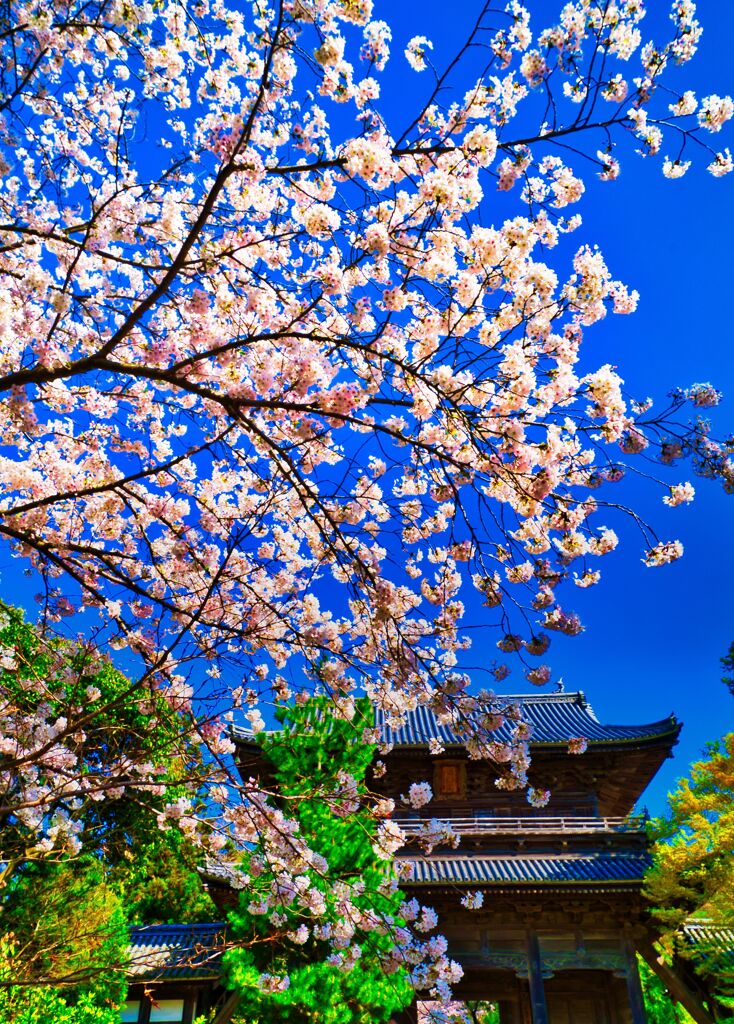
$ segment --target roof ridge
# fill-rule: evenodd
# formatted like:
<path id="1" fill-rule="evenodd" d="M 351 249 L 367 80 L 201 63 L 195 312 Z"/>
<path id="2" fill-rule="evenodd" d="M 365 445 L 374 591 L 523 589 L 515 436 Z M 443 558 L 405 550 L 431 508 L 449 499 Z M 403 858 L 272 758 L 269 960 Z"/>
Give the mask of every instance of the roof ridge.
<path id="1" fill-rule="evenodd" d="M 499 853 L 470 850 L 448 850 L 439 854 L 435 852 L 428 854 L 421 853 L 398 856 L 397 859 L 411 862 L 417 860 L 499 860 L 503 859 L 515 861 L 520 860 L 533 860 L 592 859 L 596 860 L 600 858 L 608 859 L 629 858 L 650 860 L 650 853 L 647 849 L 635 848 L 619 850 L 593 847 L 585 850 L 567 851 L 546 850 L 536 851 L 504 851 Z"/>
<path id="2" fill-rule="evenodd" d="M 551 701 L 556 702 L 571 702 L 587 704 L 584 691 L 563 691 L 542 693 L 537 692 L 533 693 L 511 694 L 494 694 L 495 699 L 504 700 L 517 700 L 534 703 Z"/>
<path id="3" fill-rule="evenodd" d="M 137 934 L 155 931 L 178 932 L 183 934 L 190 933 L 197 930 L 208 931 L 222 930 L 227 928 L 226 921 L 216 922 L 178 923 L 170 924 L 159 923 L 155 924 L 135 925 L 130 926 L 129 931 L 132 934 Z"/>

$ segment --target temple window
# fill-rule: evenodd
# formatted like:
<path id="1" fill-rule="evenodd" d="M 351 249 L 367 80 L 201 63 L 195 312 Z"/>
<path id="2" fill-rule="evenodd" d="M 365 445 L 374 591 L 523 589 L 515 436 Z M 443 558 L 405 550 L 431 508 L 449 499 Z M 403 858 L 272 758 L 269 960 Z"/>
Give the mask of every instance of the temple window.
<path id="1" fill-rule="evenodd" d="M 439 762 L 434 765 L 434 792 L 436 799 L 442 800 L 451 799 L 464 799 L 466 795 L 466 765 L 462 762 Z"/>
<path id="2" fill-rule="evenodd" d="M 160 999 L 156 1004 L 151 1007 L 149 1021 L 153 1024 L 178 1024 L 183 1021 L 185 1005 L 183 999 Z"/>
<path id="3" fill-rule="evenodd" d="M 139 1019 L 140 1007 L 140 1000 L 128 1000 L 122 1007 L 120 1013 L 120 1021 L 124 1024 L 137 1024 Z"/>

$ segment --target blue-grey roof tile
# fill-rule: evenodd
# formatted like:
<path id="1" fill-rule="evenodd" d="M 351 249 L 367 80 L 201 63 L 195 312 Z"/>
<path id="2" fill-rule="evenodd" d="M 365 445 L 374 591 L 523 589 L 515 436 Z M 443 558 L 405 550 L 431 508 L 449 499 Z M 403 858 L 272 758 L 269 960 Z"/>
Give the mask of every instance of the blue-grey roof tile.
<path id="1" fill-rule="evenodd" d="M 440 884 L 479 885 L 507 885 L 531 883 L 542 885 L 556 885 L 568 883 L 584 883 L 591 884 L 640 882 L 650 863 L 650 857 L 643 852 L 619 854 L 601 852 L 593 855 L 517 856 L 461 856 L 408 858 L 413 866 L 413 877 L 404 885 Z"/>
<path id="2" fill-rule="evenodd" d="M 218 963 L 224 948 L 226 925 L 221 923 L 154 925 L 131 928 L 128 954 L 131 962 L 128 972 L 131 977 L 161 980 L 174 979 L 199 979 L 217 977 L 220 969 Z"/>
<path id="3" fill-rule="evenodd" d="M 729 971 L 734 970 L 734 927 L 716 924 L 710 920 L 693 920 L 686 921 L 682 928 L 684 940 L 695 949 L 694 955 L 697 959 L 714 964 L 717 968 Z"/>

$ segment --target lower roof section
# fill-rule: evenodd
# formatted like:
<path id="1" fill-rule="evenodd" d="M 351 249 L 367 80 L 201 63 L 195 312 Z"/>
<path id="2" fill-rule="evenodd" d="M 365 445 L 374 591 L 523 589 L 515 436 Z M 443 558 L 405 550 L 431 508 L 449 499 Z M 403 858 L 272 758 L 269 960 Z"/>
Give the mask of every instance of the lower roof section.
<path id="1" fill-rule="evenodd" d="M 226 924 L 220 922 L 199 924 L 166 924 L 135 927 L 130 930 L 128 977 L 161 981 L 172 979 L 182 979 L 201 980 L 218 977 L 220 970 L 219 962 L 225 945 Z"/>
<path id="2" fill-rule="evenodd" d="M 694 957 L 705 964 L 709 962 L 714 963 L 720 969 L 734 972 L 734 927 L 726 925 L 717 924 L 709 919 L 690 919 L 683 924 L 681 931 L 685 942 L 692 947 Z"/>
<path id="3" fill-rule="evenodd" d="M 519 856 L 464 856 L 401 858 L 410 861 L 414 874 L 402 884 L 411 887 L 417 885 L 443 885 L 500 886 L 531 884 L 535 885 L 576 885 L 641 884 L 645 872 L 651 863 L 647 853 L 631 851 L 622 853 L 601 852 L 587 855 Z"/>

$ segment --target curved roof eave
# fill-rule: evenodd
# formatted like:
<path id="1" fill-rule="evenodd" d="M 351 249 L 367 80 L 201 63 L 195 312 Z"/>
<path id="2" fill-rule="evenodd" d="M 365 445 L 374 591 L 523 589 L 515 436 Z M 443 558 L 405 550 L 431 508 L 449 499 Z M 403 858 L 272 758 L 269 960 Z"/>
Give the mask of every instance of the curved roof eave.
<path id="1" fill-rule="evenodd" d="M 676 739 L 681 726 L 673 714 L 656 722 L 640 725 L 608 725 L 600 723 L 582 692 L 553 694 L 504 696 L 497 698 L 497 703 L 505 707 L 518 707 L 521 720 L 532 725 L 531 746 L 540 747 L 565 746 L 570 739 L 584 737 L 591 746 L 644 744 Z M 382 727 L 385 740 L 400 748 L 419 748 L 428 745 L 431 740 L 439 740 L 444 747 L 462 747 L 465 740 L 447 723 L 439 723 L 434 713 L 423 706 L 407 713 L 404 724 L 394 728 L 387 724 L 382 713 L 377 712 L 377 724 Z M 492 738 L 500 742 L 508 742 L 516 722 L 507 718 L 503 725 L 492 734 Z"/>

